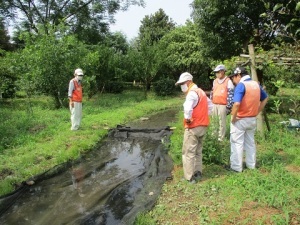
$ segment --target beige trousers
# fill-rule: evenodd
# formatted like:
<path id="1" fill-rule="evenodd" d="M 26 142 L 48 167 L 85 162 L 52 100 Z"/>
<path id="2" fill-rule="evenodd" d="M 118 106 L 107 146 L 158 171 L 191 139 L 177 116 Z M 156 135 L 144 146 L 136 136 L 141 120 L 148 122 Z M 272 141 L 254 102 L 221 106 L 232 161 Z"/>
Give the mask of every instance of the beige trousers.
<path id="1" fill-rule="evenodd" d="M 213 129 L 218 130 L 218 139 L 219 141 L 223 141 L 225 137 L 226 129 L 226 105 L 222 105 L 214 104 L 213 109 L 213 114 L 212 112 L 213 119 L 212 123 L 213 125 Z"/>
<path id="2" fill-rule="evenodd" d="M 71 130 L 78 130 L 81 123 L 82 115 L 82 103 L 80 102 L 74 102 L 74 107 L 71 107 L 70 105 L 71 119 Z"/>
<path id="3" fill-rule="evenodd" d="M 199 171 L 202 173 L 202 157 L 203 139 L 207 129 L 208 128 L 204 126 L 201 126 L 190 129 L 185 129 L 183 142 L 182 153 L 182 159 L 183 165 L 184 177 L 186 180 L 190 180 L 193 176 L 194 172 Z"/>

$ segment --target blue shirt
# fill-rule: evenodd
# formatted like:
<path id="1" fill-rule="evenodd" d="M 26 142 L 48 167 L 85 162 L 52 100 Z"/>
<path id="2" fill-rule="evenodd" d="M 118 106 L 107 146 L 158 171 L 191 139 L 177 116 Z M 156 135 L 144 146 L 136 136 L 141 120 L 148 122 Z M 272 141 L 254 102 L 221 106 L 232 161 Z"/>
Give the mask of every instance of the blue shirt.
<path id="1" fill-rule="evenodd" d="M 244 96 L 246 90 L 244 85 L 243 82 L 239 82 L 236 87 L 235 86 L 234 93 L 233 102 L 241 102 Z M 262 101 L 267 98 L 267 93 L 263 90 L 261 86 L 259 84 L 260 88 L 260 101 Z M 247 75 L 243 77 L 242 76 L 241 80 L 246 82 L 251 80 L 250 76 L 248 75 Z"/>

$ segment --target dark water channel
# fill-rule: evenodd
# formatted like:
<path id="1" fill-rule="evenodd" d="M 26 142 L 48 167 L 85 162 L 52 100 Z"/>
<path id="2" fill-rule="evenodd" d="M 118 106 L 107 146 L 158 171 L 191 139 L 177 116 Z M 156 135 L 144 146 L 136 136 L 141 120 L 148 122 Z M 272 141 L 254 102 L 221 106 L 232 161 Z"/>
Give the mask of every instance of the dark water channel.
<path id="1" fill-rule="evenodd" d="M 100 224 L 114 225 L 119 224 L 132 224 L 137 214 L 153 207 L 165 181 L 171 177 L 172 161 L 167 153 L 167 145 L 171 132 L 167 125 L 174 120 L 178 110 L 168 110 L 147 118 L 142 118 L 125 126 L 121 126 L 111 131 L 108 137 L 99 144 L 96 149 L 83 156 L 77 161 L 58 166 L 34 179 L 34 185 L 25 184 L 16 191 L 0 199 L 0 224 L 14 225 L 18 224 L 23 225 L 70 224 L 74 225 L 79 224 L 93 225 Z"/>

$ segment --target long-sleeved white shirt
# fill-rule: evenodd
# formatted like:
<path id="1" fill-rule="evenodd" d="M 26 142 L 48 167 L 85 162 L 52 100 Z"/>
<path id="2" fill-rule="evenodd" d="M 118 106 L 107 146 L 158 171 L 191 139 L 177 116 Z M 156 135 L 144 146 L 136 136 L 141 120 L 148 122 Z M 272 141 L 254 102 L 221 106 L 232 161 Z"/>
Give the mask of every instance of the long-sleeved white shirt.
<path id="1" fill-rule="evenodd" d="M 197 105 L 200 100 L 199 97 L 195 91 L 189 91 L 186 97 L 186 99 L 183 105 L 184 111 L 184 118 L 187 119 L 191 119 L 193 110 L 196 105 Z M 211 100 L 207 97 L 208 107 L 208 114 L 210 115 L 212 112 L 213 104 Z M 190 90 L 194 90 L 198 88 L 198 87 L 195 83 L 191 88 Z"/>

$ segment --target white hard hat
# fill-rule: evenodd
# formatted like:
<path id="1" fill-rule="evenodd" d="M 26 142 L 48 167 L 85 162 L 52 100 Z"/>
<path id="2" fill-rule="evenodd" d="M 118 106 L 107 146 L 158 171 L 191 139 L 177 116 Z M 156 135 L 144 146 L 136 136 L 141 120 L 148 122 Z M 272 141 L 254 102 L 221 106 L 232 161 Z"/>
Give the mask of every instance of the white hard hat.
<path id="1" fill-rule="evenodd" d="M 193 78 L 193 77 L 190 73 L 186 72 L 185 72 L 181 74 L 178 81 L 174 84 L 177 85 L 178 85 L 185 82 L 189 80 L 192 80 Z"/>
<path id="2" fill-rule="evenodd" d="M 214 72 L 218 72 L 218 71 L 222 70 L 226 71 L 226 69 L 224 65 L 218 65 L 214 70 Z"/>
<path id="3" fill-rule="evenodd" d="M 84 75 L 82 69 L 79 68 L 74 71 L 74 75 L 79 75 L 83 76 Z"/>

